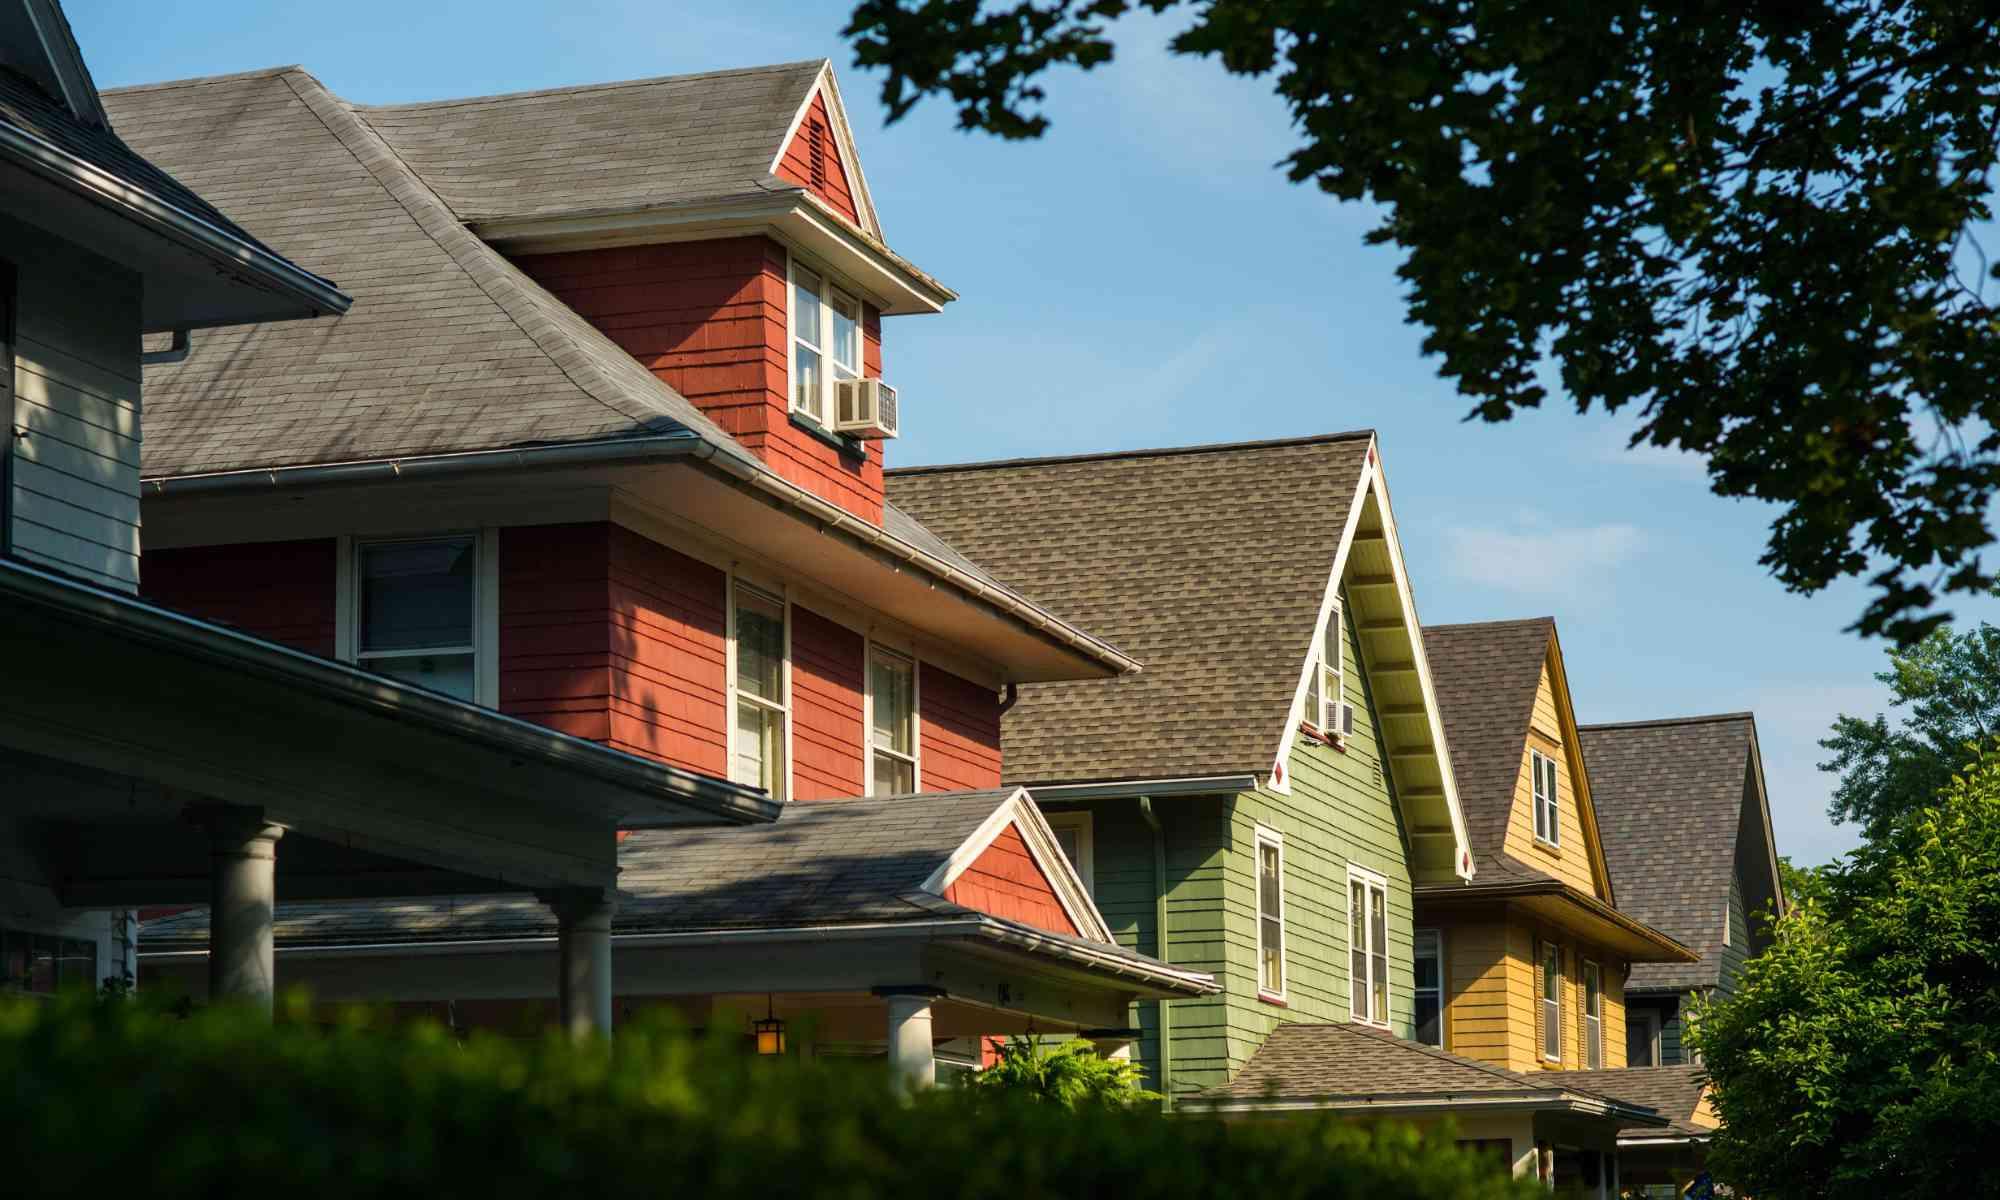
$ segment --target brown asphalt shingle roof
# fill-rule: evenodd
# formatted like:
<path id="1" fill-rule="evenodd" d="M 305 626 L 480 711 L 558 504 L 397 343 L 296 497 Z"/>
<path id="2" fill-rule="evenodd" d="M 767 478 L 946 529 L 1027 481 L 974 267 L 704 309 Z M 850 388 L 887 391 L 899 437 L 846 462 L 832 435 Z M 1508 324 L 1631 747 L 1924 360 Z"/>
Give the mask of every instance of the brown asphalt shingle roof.
<path id="1" fill-rule="evenodd" d="M 1707 1082 L 1705 1068 L 1692 1064 L 1658 1067 L 1546 1072 L 1542 1077 L 1562 1085 L 1584 1089 L 1637 1105 L 1655 1109 L 1667 1117 L 1673 1132 L 1706 1138 L 1715 1131 L 1712 1127 L 1693 1121 Z"/>
<path id="2" fill-rule="evenodd" d="M 1280 1023 L 1230 1083 L 1201 1093 L 1208 1100 L 1330 1101 L 1422 1097 L 1487 1097 L 1510 1095 L 1556 1101 L 1566 1093 L 1597 1099 L 1612 1099 L 1611 1093 L 1572 1081 L 1553 1082 L 1549 1075 L 1519 1073 L 1398 1038 L 1388 1032 L 1352 1023 Z"/>
<path id="3" fill-rule="evenodd" d="M 361 107 L 357 111 L 465 222 L 681 205 L 794 187 L 770 174 L 770 168 L 825 59 L 743 69 L 425 103 Z"/>
<path id="4" fill-rule="evenodd" d="M 1424 646 L 1447 737 L 1456 786 L 1481 882 L 1523 874 L 1545 878 L 1548 873 L 1507 853 L 1504 844 L 1532 718 L 1533 705 L 1554 628 L 1553 618 L 1543 618 L 1425 627 Z"/>
<path id="5" fill-rule="evenodd" d="M 1580 727 L 1580 736 L 1608 866 L 1616 885 L 1619 908 L 1699 952 L 1702 961 L 1693 964 L 1635 963 L 1626 991 L 1679 990 L 1718 984 L 1723 932 L 1754 733 L 1752 714 L 1738 714 Z"/>
<path id="6" fill-rule="evenodd" d="M 1358 432 L 1297 440 L 897 470 L 887 473 L 889 497 L 1010 586 L 1118 646 L 1144 664 L 1142 673 L 1104 681 L 1023 685 L 1003 728 L 1003 760 L 1008 780 L 1045 783 L 1262 772 L 1271 769 L 1372 435 Z"/>

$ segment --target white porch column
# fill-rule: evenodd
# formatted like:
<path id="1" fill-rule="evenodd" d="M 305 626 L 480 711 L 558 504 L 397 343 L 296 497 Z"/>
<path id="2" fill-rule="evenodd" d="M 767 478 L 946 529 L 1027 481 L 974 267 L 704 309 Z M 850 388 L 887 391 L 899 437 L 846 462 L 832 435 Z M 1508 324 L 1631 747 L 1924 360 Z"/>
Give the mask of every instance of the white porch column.
<path id="1" fill-rule="evenodd" d="M 262 808 L 215 806 L 194 810 L 193 818 L 207 829 L 211 840 L 211 918 L 209 960 L 209 1002 L 246 1002 L 268 1019 L 273 1011 L 274 965 L 275 847 L 284 830 L 265 821 Z"/>
<path id="2" fill-rule="evenodd" d="M 888 1059 L 895 1086 L 901 1091 L 908 1093 L 933 1087 L 936 1079 L 931 1005 L 941 994 L 933 988 L 912 987 L 908 988 L 878 988 L 875 993 L 883 997 L 887 1006 Z"/>
<path id="3" fill-rule="evenodd" d="M 610 1036 L 612 1031 L 613 990 L 611 941 L 613 900 L 608 890 L 577 888 L 548 893 L 541 897 L 558 918 L 558 995 L 561 1026 L 573 1037 Z"/>
<path id="4" fill-rule="evenodd" d="M 1090 1029 L 1081 1031 L 1079 1035 L 1092 1043 L 1098 1056 L 1105 1059 L 1130 1060 L 1134 1046 L 1142 1036 L 1142 1031 L 1135 1028 L 1117 1028 L 1113 1029 Z"/>

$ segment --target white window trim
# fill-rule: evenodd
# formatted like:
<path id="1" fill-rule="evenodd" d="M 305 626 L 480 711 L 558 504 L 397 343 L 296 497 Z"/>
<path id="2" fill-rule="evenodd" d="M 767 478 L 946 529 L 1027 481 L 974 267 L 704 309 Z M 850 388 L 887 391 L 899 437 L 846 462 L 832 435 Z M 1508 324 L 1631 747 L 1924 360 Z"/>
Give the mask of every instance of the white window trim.
<path id="1" fill-rule="evenodd" d="M 744 697 L 764 708 L 773 708 L 781 712 L 784 748 L 783 799 L 787 803 L 795 798 L 795 775 L 793 737 L 794 714 L 792 616 L 789 586 L 767 587 L 754 580 L 743 580 L 733 568 L 727 575 L 725 616 L 726 638 L 727 705 L 725 711 L 725 777 L 733 780 L 736 767 L 737 707 L 739 696 L 737 684 L 738 647 L 736 621 L 738 587 L 745 587 L 779 604 L 783 629 L 783 660 L 781 666 L 781 684 L 784 700 L 782 705 L 775 706 L 759 697 Z"/>
<path id="2" fill-rule="evenodd" d="M 1348 967 L 1350 994 L 1348 1018 L 1376 1028 L 1389 1029 L 1391 1022 L 1388 1014 L 1393 1010 L 1393 992 L 1391 979 L 1383 979 L 1383 1013 L 1373 1013 L 1375 947 L 1373 943 L 1373 923 L 1368 912 L 1364 911 L 1362 925 L 1363 934 L 1370 942 L 1364 947 L 1363 960 L 1367 967 L 1364 991 L 1370 1015 L 1358 1018 L 1353 1015 L 1353 990 L 1356 985 L 1352 972 L 1353 884 L 1358 881 L 1364 884 L 1364 904 L 1368 904 L 1372 895 L 1379 893 L 1384 916 L 1384 936 L 1388 931 L 1387 909 L 1388 887 L 1386 876 L 1351 863 L 1347 866 L 1344 906 L 1346 910 L 1349 960 Z M 1383 958 L 1389 957 L 1385 946 Z"/>
<path id="3" fill-rule="evenodd" d="M 1435 988 L 1438 998 L 1439 1023 L 1438 1042 L 1433 1048 L 1445 1049 L 1447 1024 L 1445 997 L 1447 993 L 1447 961 L 1445 955 L 1445 936 L 1442 927 L 1424 927 L 1413 930 L 1413 950 L 1416 939 L 1423 934 L 1429 934 L 1434 938 L 1437 954 L 1437 983 Z M 1414 982 L 1413 975 L 1413 1039 L 1415 1035 L 1414 1009 L 1416 997 L 1421 993 L 1429 990 Z"/>
<path id="4" fill-rule="evenodd" d="M 1583 1068 L 1595 1070 L 1604 1067 L 1603 1038 L 1603 998 L 1604 976 L 1602 968 L 1595 960 L 1585 958 L 1580 960 L 1579 981 L 1582 992 L 1583 1010 Z M 1596 1012 L 1591 1012 L 1591 989 L 1588 982 L 1593 974 L 1596 978 Z M 1593 1066 L 1591 1059 L 1593 1049 L 1597 1061 Z"/>
<path id="5" fill-rule="evenodd" d="M 1560 848 L 1560 811 L 1559 778 L 1554 759 L 1544 754 L 1538 749 L 1531 749 L 1531 803 L 1534 809 L 1534 838 L 1536 842 L 1554 848 Z M 1545 811 L 1542 790 L 1544 764 L 1546 764 L 1550 791 Z M 1545 818 L 1548 824 L 1547 835 L 1542 831 Z"/>
<path id="6" fill-rule="evenodd" d="M 1345 742 L 1340 730 L 1341 707 L 1344 703 L 1345 656 L 1342 602 L 1337 593 L 1331 600 L 1326 622 L 1317 629 L 1304 693 L 1308 700 L 1317 692 L 1317 707 L 1306 707 L 1301 719 L 1324 739 L 1337 745 Z M 1330 632 L 1334 634 L 1334 648 L 1337 661 L 1329 668 L 1326 662 L 1326 639 Z M 1326 675 L 1330 669 L 1334 677 L 1334 686 L 1328 688 Z"/>
<path id="7" fill-rule="evenodd" d="M 1066 812 L 1043 812 L 1044 819 L 1052 830 L 1076 829 L 1079 860 L 1072 865 L 1086 889 L 1094 898 L 1094 822 L 1092 813 L 1086 809 Z"/>
<path id="8" fill-rule="evenodd" d="M 1253 874 L 1256 917 L 1256 955 L 1253 966 L 1259 997 L 1284 1002 L 1289 983 L 1288 942 L 1286 922 L 1285 883 L 1286 866 L 1283 836 L 1277 831 L 1258 824 L 1254 834 Z M 1263 934 L 1265 917 L 1261 881 L 1263 850 L 1266 845 L 1276 848 L 1278 864 L 1278 910 L 1276 914 L 1278 939 L 1279 989 L 1273 990 L 1265 987 L 1263 976 Z"/>
<path id="9" fill-rule="evenodd" d="M 472 653 L 474 662 L 474 693 L 472 702 L 485 708 L 499 708 L 499 529 L 487 528 L 358 536 L 342 534 L 336 537 L 335 659 L 355 665 L 364 664 L 359 652 L 360 576 L 357 569 L 359 553 L 365 546 L 471 537 L 474 543 L 475 571 Z M 370 658 L 397 657 L 397 653 L 378 653 Z M 408 652 L 413 656 L 438 650 Z"/>
<path id="10" fill-rule="evenodd" d="M 839 291 L 857 305 L 856 362 L 851 367 L 857 378 L 866 378 L 866 314 L 868 305 L 860 290 L 837 279 L 835 274 L 809 259 L 803 259 L 787 247 L 785 280 L 786 335 L 786 399 L 789 412 L 832 433 L 837 422 L 837 390 L 834 378 L 834 352 L 832 344 L 832 317 L 833 293 Z M 820 277 L 821 327 L 809 341 L 821 356 L 821 395 L 822 415 L 816 416 L 797 404 L 797 344 L 799 340 L 795 299 L 795 268 L 802 268 Z"/>
<path id="11" fill-rule="evenodd" d="M 1563 970 L 1563 954 L 1561 944 L 1551 939 L 1543 939 L 1537 965 L 1537 1000 L 1543 1019 L 1542 1040 L 1538 1050 L 1543 1061 L 1561 1063 L 1563 1050 L 1562 995 L 1567 983 Z M 1554 975 L 1556 996 L 1551 1000 L 1548 996 L 1548 957 L 1553 952 L 1557 964 Z M 1555 1054 L 1548 1053 L 1550 1022 L 1553 1018 Z"/>
<path id="12" fill-rule="evenodd" d="M 875 739 L 873 674 L 872 667 L 877 652 L 908 661 L 911 672 L 912 753 L 906 756 L 888 747 L 881 748 L 883 752 L 909 761 L 912 766 L 912 792 L 921 792 L 923 788 L 922 767 L 922 731 L 921 658 L 913 652 L 885 643 L 868 634 L 863 638 L 864 748 L 863 796 L 874 796 Z"/>

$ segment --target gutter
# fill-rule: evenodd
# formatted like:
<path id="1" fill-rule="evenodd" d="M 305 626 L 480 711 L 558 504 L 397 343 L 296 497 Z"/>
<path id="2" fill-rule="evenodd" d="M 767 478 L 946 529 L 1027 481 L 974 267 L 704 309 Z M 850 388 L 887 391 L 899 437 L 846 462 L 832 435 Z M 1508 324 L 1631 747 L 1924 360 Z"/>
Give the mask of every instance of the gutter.
<path id="1" fill-rule="evenodd" d="M 690 428 L 670 433 L 550 445 L 423 455 L 322 464 L 246 469 L 144 479 L 141 490 L 150 495 L 202 494 L 260 486 L 283 487 L 449 477 L 491 470 L 691 459 L 803 513 L 829 529 L 836 530 L 893 559 L 904 561 L 976 598 L 1076 654 L 1122 674 L 1137 673 L 1141 664 L 1120 650 L 1057 619 L 1033 603 L 1004 588 L 986 582 L 779 477 L 754 460 L 737 457 Z"/>
<path id="2" fill-rule="evenodd" d="M 1562 1111 L 1641 1122 L 1647 1125 L 1666 1126 L 1667 1118 L 1659 1112 L 1566 1092 L 1557 1094 L 1479 1094 L 1429 1093 L 1394 1097 L 1348 1096 L 1289 1100 L 1279 1099 L 1222 1099 L 1189 1101 L 1206 1112 L 1360 1112 L 1383 1111 L 1411 1112 L 1516 1111 Z"/>
<path id="3" fill-rule="evenodd" d="M 514 756 L 532 758 L 653 799 L 669 799 L 742 824 L 775 820 L 783 807 L 763 791 L 629 755 L 504 714 L 380 677 L 351 665 L 322 658 L 176 613 L 128 596 L 90 587 L 15 561 L 0 562 L 0 596 L 54 611 L 73 623 L 79 618 L 173 651 L 187 653 L 279 681 L 300 691 L 476 742 Z"/>
<path id="4" fill-rule="evenodd" d="M 1156 796 L 1231 794 L 1256 789 L 1256 776 L 1245 774 L 1089 783 L 1043 785 L 1025 784 L 1032 796 L 1044 796 L 1055 802 L 1107 799 L 1146 798 Z"/>
<path id="5" fill-rule="evenodd" d="M 0 155 L 214 261 L 227 273 L 304 303 L 312 316 L 345 314 L 353 302 L 330 281 L 314 275 L 278 255 L 131 184 L 11 123 L 0 121 Z"/>

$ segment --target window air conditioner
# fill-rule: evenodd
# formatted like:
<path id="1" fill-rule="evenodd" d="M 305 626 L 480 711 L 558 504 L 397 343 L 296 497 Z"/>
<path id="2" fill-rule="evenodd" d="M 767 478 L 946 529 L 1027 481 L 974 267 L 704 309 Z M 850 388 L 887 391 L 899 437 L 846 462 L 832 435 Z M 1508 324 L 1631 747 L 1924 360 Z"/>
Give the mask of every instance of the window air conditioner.
<path id="1" fill-rule="evenodd" d="M 1338 733 L 1345 738 L 1353 735 L 1355 726 L 1355 709 L 1351 703 L 1341 703 L 1338 718 Z"/>
<path id="2" fill-rule="evenodd" d="M 891 439 L 898 437 L 898 416 L 896 390 L 878 379 L 841 380 L 837 385 L 835 432 L 865 439 Z"/>

